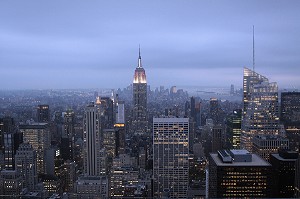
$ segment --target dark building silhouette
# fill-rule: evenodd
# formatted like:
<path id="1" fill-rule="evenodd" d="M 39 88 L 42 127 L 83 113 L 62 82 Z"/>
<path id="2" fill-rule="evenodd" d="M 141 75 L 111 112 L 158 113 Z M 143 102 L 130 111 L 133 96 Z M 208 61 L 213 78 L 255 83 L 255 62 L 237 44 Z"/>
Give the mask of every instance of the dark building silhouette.
<path id="1" fill-rule="evenodd" d="M 279 150 L 279 153 L 273 154 L 271 154 L 270 159 L 270 163 L 272 164 L 273 172 L 273 182 L 272 186 L 273 192 L 273 197 L 280 198 L 290 198 L 294 196 L 295 188 L 295 174 L 296 162 L 299 155 L 298 153 L 293 151 Z"/>
<path id="2" fill-rule="evenodd" d="M 297 162 L 296 160 L 295 173 L 295 196 L 296 198 L 300 198 L 300 160 L 299 156 Z"/>
<path id="3" fill-rule="evenodd" d="M 240 109 L 236 110 L 234 110 L 229 116 L 227 119 L 226 124 L 226 130 L 228 141 L 230 146 L 235 149 L 239 149 L 240 147 L 241 126 L 241 116 L 242 110 Z"/>
<path id="4" fill-rule="evenodd" d="M 208 198 L 243 198 L 247 197 L 256 198 L 262 198 L 271 197 L 271 189 L 270 185 L 271 173 L 271 164 L 270 164 L 258 156 L 259 155 L 249 153 L 247 150 L 222 150 L 217 153 L 210 153 L 209 160 L 209 177 Z"/>
<path id="5" fill-rule="evenodd" d="M 191 97 L 191 108 L 190 106 L 191 113 L 190 115 L 193 120 L 195 123 L 196 128 L 200 126 L 201 126 L 201 102 L 197 101 L 196 100 L 194 97 Z"/>
<path id="6" fill-rule="evenodd" d="M 299 151 L 300 147 L 300 92 L 284 92 L 282 93 L 281 94 L 281 115 L 280 119 L 283 123 L 288 137 L 290 141 L 290 146 L 291 150 L 294 150 Z"/>
<path id="7" fill-rule="evenodd" d="M 0 165 L 0 169 L 1 168 L 9 170 L 14 170 L 15 168 L 15 155 L 16 151 L 21 143 L 23 142 L 22 134 L 21 133 L 17 131 L 15 124 L 14 119 L 10 117 L 0 118 L 0 131 L 1 147 L 1 151 L 3 155 L 4 159 L 3 165 Z"/>
<path id="8" fill-rule="evenodd" d="M 223 147 L 223 130 L 222 126 L 214 126 L 212 129 L 212 150 L 210 151 L 214 152 L 218 152 L 217 151 L 222 149 Z"/>
<path id="9" fill-rule="evenodd" d="M 37 110 L 37 122 L 49 122 L 50 120 L 50 116 L 49 105 L 38 105 Z"/>
<path id="10" fill-rule="evenodd" d="M 63 130 L 63 134 L 61 140 L 61 150 L 62 158 L 65 160 L 73 160 L 75 155 L 75 150 L 74 152 L 75 146 L 75 115 L 73 111 L 71 110 L 67 110 L 64 114 Z"/>

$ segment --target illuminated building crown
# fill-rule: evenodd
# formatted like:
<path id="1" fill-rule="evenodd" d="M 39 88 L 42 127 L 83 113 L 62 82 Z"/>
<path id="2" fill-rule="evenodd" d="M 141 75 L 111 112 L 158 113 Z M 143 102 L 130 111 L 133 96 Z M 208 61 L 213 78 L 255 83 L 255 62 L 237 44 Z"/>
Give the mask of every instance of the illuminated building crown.
<path id="1" fill-rule="evenodd" d="M 142 66 L 140 51 L 140 47 L 139 50 L 139 52 L 138 65 L 136 69 L 135 70 L 133 83 L 147 83 L 146 80 L 146 74 L 144 68 Z"/>

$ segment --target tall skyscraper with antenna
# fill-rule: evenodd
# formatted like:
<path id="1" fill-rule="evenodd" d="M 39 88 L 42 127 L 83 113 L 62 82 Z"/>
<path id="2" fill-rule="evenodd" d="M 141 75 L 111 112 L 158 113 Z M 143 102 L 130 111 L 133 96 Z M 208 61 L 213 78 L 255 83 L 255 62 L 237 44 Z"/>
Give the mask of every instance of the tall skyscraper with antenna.
<path id="1" fill-rule="evenodd" d="M 133 82 L 133 129 L 135 134 L 143 134 L 147 132 L 148 125 L 147 118 L 147 87 L 146 74 L 144 69 L 142 66 L 141 56 L 140 51 L 140 47 L 139 50 L 138 64 L 135 70 Z"/>
<path id="2" fill-rule="evenodd" d="M 252 140 L 254 136 L 261 134 L 277 135 L 280 134 L 279 116 L 278 107 L 278 87 L 276 82 L 270 83 L 267 78 L 247 68 L 244 68 L 243 87 L 243 117 L 242 124 L 241 143 L 241 147 L 250 151 L 252 151 Z"/>

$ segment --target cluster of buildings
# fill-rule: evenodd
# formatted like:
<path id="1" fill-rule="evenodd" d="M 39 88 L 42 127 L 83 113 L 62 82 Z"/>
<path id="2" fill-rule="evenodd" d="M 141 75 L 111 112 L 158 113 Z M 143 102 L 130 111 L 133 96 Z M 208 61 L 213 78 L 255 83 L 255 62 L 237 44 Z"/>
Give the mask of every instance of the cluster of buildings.
<path id="1" fill-rule="evenodd" d="M 169 90 L 162 87 L 150 96 L 145 73 L 139 51 L 138 63 L 134 73 L 133 83 L 129 89 L 131 92 L 130 103 L 126 103 L 127 90 L 108 97 L 101 97 L 95 92 L 95 102 L 86 103 L 82 113 L 77 115 L 72 109 L 66 110 L 62 115 L 55 112 L 51 118 L 49 105 L 41 105 L 37 107 L 36 121 L 29 120 L 16 123 L 12 117 L 4 117 L 0 119 L 0 144 L 1 148 L 0 161 L 0 197 L 43 198 L 196 198 L 214 198 L 253 197 L 257 198 L 276 197 L 284 198 L 293 197 L 300 197 L 300 161 L 299 157 L 300 139 L 300 92 L 284 92 L 279 95 L 277 84 L 269 82 L 267 78 L 248 68 L 244 68 L 243 87 L 243 104 L 223 102 L 214 97 L 207 101 L 192 96 L 188 102 L 185 91 L 173 87 Z M 148 100 L 154 97 L 158 101 L 159 111 Z M 235 95 L 233 86 L 230 94 Z"/>

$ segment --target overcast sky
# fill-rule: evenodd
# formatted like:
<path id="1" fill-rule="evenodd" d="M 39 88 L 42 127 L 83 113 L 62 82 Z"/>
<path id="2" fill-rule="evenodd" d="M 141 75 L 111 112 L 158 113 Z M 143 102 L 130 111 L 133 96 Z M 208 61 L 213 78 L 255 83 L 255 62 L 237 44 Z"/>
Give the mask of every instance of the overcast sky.
<path id="1" fill-rule="evenodd" d="M 277 82 L 280 88 L 300 87 L 300 0 L 245 1 L 183 0 L 147 0 L 106 1 L 94 0 L 25 0 L 1 0 L 0 5 L 0 89 L 101 88 L 123 88 L 132 83 L 134 70 L 137 65 L 139 43 L 141 47 L 142 62 L 146 72 L 148 84 L 155 88 L 160 85 L 169 86 L 221 86 L 229 87 L 231 83 L 238 87 L 242 87 L 243 66 L 252 68 L 252 26 L 255 25 L 255 55 L 256 71 L 268 77 L 271 82 Z"/>

